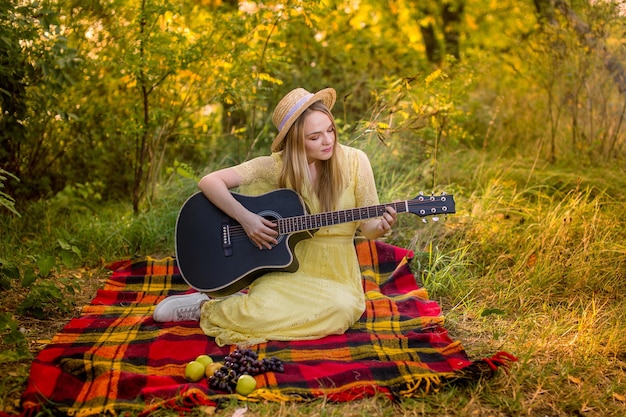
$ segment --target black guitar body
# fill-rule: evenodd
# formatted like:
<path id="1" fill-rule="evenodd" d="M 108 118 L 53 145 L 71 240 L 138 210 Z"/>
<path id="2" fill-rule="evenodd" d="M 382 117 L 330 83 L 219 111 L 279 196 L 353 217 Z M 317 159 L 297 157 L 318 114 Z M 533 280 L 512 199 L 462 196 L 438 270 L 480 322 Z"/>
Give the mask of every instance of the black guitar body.
<path id="1" fill-rule="evenodd" d="M 313 237 L 311 230 L 278 236 L 278 244 L 270 250 L 265 249 L 261 250 L 250 241 L 240 224 L 229 217 L 209 201 L 202 193 L 198 192 L 190 197 L 183 205 L 177 219 L 175 244 L 177 262 L 183 278 L 193 288 L 213 296 L 225 296 L 245 288 L 261 275 L 271 271 L 297 271 L 299 264 L 292 251 L 300 240 Z M 249 210 L 273 221 L 281 218 L 302 216 L 306 214 L 305 207 L 297 193 L 288 189 L 281 189 L 262 195 L 253 197 L 232 193 L 235 198 Z"/>

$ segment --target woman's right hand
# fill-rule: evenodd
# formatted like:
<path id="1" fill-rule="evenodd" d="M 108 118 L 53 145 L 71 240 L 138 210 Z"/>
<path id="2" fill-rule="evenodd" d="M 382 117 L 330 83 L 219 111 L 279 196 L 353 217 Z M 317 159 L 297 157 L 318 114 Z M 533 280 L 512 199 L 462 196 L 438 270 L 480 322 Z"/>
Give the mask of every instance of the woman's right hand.
<path id="1" fill-rule="evenodd" d="M 249 210 L 233 197 L 229 190 L 240 186 L 242 181 L 241 177 L 235 169 L 231 167 L 216 171 L 205 176 L 199 181 L 199 187 L 214 205 L 241 224 L 245 232 L 253 244 L 260 249 L 266 248 L 270 249 L 278 243 L 277 238 L 278 234 L 276 224 Z"/>
<path id="2" fill-rule="evenodd" d="M 277 224 L 259 215 L 252 212 L 249 212 L 242 221 L 240 221 L 241 224 L 252 243 L 261 250 L 264 248 L 270 249 L 277 244 L 278 231 L 276 230 Z"/>

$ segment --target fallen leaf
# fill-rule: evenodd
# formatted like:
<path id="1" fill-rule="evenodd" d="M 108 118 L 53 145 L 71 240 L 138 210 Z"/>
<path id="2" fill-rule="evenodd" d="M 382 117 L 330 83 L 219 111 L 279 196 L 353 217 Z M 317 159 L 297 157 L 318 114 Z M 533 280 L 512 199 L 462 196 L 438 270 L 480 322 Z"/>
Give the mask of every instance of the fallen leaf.
<path id="1" fill-rule="evenodd" d="M 243 417 L 247 411 L 247 407 L 243 407 L 245 408 L 240 408 L 235 410 L 231 417 Z"/>
<path id="2" fill-rule="evenodd" d="M 214 406 L 203 406 L 199 408 L 204 414 L 205 415 L 214 415 L 216 410 L 216 407 Z"/>
<path id="3" fill-rule="evenodd" d="M 568 380 L 573 383 L 580 386 L 581 384 L 582 386 L 582 380 L 576 377 L 569 375 L 568 376 Z"/>

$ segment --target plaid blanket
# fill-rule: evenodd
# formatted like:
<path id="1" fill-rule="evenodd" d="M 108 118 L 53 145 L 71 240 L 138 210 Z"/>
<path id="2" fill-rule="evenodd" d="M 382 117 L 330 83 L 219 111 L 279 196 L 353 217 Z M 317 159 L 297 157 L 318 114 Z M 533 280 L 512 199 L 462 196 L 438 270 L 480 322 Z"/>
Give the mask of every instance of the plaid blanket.
<path id="1" fill-rule="evenodd" d="M 184 364 L 201 354 L 208 354 L 218 361 L 236 347 L 218 347 L 211 338 L 204 335 L 196 322 L 157 323 L 150 317 L 154 307 L 164 296 L 190 291 L 177 271 L 175 260 L 146 258 L 119 262 L 111 266 L 113 274 L 89 305 L 84 307 L 80 317 L 71 320 L 33 362 L 27 387 L 22 397 L 23 415 L 34 415 L 44 405 L 63 413 L 80 416 L 127 411 L 146 415 L 158 407 L 169 407 L 179 410 L 199 405 L 214 405 L 222 399 L 238 396 L 211 391 L 205 378 L 194 384 L 184 378 Z M 492 357 L 475 361 L 469 360 L 460 342 L 451 340 L 444 326 L 439 304 L 428 299 L 426 291 L 418 286 L 409 265 L 412 252 L 377 241 L 360 241 L 355 245 L 361 266 L 367 307 L 361 319 L 343 335 L 329 336 L 318 340 L 291 342 L 270 342 L 253 347 L 260 357 L 276 356 L 285 363 L 285 373 L 268 373 L 257 376 L 257 389 L 246 400 L 300 401 L 322 397 L 332 401 L 348 401 L 381 393 L 395 399 L 420 395 L 453 381 L 472 380 L 493 375 L 500 366 L 516 359 L 502 351 Z"/>

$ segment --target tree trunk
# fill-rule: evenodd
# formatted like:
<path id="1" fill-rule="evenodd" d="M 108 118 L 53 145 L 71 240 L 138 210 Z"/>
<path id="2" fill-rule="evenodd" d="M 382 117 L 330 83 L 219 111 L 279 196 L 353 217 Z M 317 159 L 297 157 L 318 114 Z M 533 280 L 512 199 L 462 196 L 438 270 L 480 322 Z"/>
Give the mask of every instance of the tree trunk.
<path id="1" fill-rule="evenodd" d="M 149 93 L 145 84 L 146 82 L 144 71 L 142 67 L 139 77 L 140 87 L 142 100 L 143 116 L 141 132 L 135 143 L 134 178 L 132 192 L 132 197 L 133 213 L 139 214 L 139 205 L 143 194 L 142 190 L 144 181 L 144 165 L 147 149 L 149 122 Z M 140 36 L 139 52 L 143 63 L 144 49 L 144 40 L 143 36 L 145 32 L 146 21 L 145 16 L 145 0 L 141 3 Z"/>
<path id="2" fill-rule="evenodd" d="M 463 0 L 459 0 L 452 2 L 448 1 L 444 1 L 441 13 L 443 25 L 443 31 L 446 55 L 452 55 L 458 62 L 460 59 L 460 44 L 461 24 L 465 3 Z"/>
<path id="3" fill-rule="evenodd" d="M 550 24 L 556 24 L 555 12 L 553 2 L 553 0 L 534 0 L 535 9 L 536 9 L 540 22 L 546 22 Z"/>
<path id="4" fill-rule="evenodd" d="M 435 64 L 440 65 L 442 60 L 441 57 L 441 48 L 437 40 L 433 23 L 430 22 L 426 24 L 420 24 L 420 30 L 425 48 L 428 61 Z"/>
<path id="5" fill-rule="evenodd" d="M 558 9 L 572 26 L 583 42 L 592 50 L 599 51 L 603 59 L 605 68 L 612 76 L 612 78 L 621 94 L 626 95 L 626 70 L 622 62 L 616 57 L 608 51 L 604 42 L 593 34 L 588 24 L 583 21 L 572 9 L 565 0 L 551 0 L 551 7 Z M 548 0 L 535 0 L 535 3 L 544 3 Z"/>

